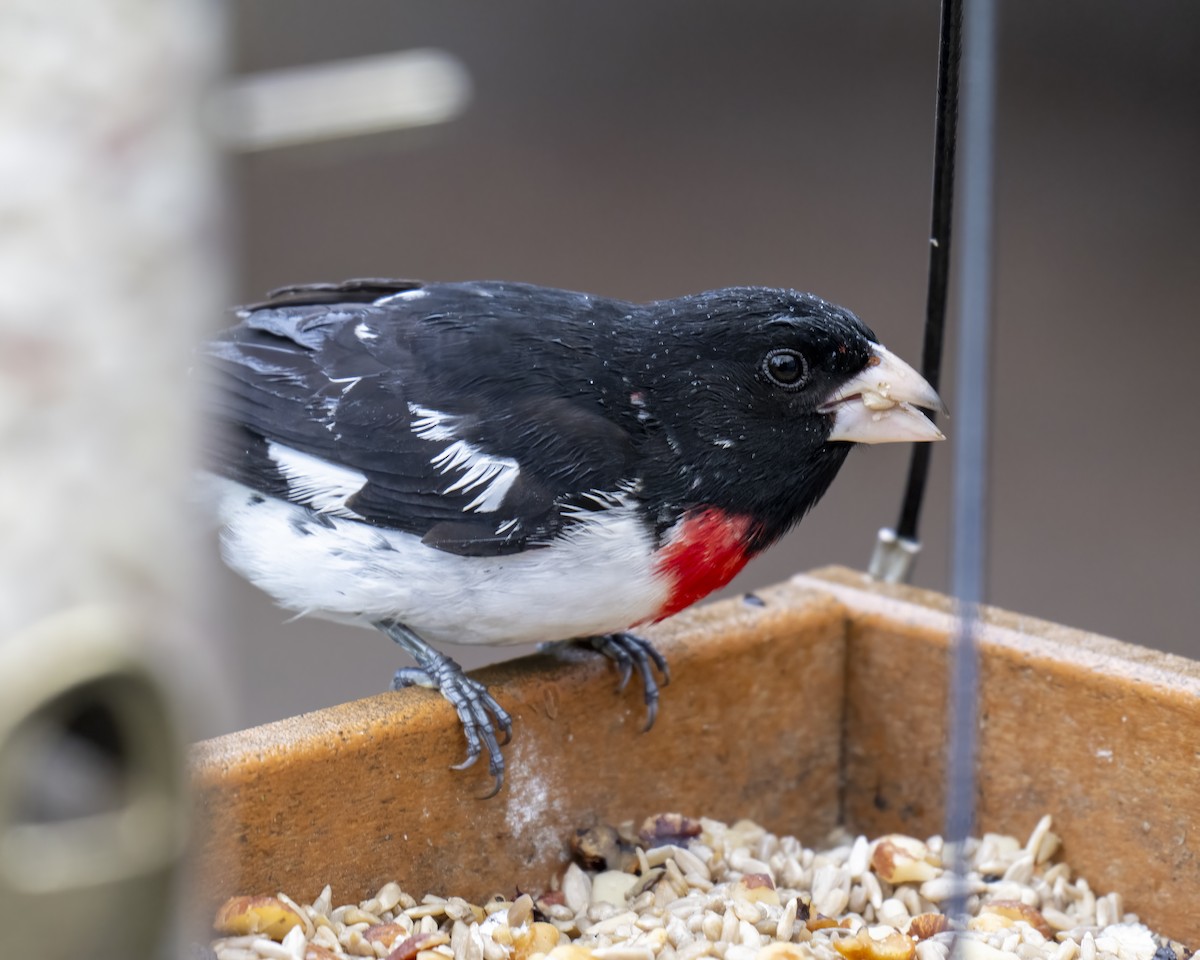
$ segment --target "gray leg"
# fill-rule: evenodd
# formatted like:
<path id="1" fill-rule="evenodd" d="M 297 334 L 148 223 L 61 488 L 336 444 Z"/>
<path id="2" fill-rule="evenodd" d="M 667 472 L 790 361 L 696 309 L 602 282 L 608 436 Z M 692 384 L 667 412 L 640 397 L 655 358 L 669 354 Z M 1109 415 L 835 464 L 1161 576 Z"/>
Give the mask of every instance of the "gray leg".
<path id="1" fill-rule="evenodd" d="M 624 690 L 632 675 L 633 667 L 637 667 L 643 683 L 644 699 L 647 709 L 647 720 L 643 730 L 648 731 L 653 725 L 657 716 L 660 685 L 656 680 L 652 666 L 657 668 L 662 676 L 662 687 L 670 683 L 670 676 L 667 661 L 650 642 L 629 633 L 616 633 L 579 641 L 590 646 L 616 663 L 622 673 L 617 692 Z"/>
<path id="2" fill-rule="evenodd" d="M 465 675 L 462 669 L 454 660 L 434 649 L 404 625 L 393 621 L 381 621 L 374 624 L 416 660 L 418 666 L 397 670 L 392 683 L 393 690 L 416 685 L 438 690 L 456 710 L 467 741 L 467 757 L 461 764 L 453 765 L 453 769 L 463 769 L 475 763 L 485 745 L 489 756 L 489 771 L 495 779 L 495 787 L 485 798 L 494 796 L 503 784 L 505 764 L 497 736 L 497 729 L 503 733 L 503 744 L 511 739 L 511 717 L 488 692 L 484 685 Z"/>

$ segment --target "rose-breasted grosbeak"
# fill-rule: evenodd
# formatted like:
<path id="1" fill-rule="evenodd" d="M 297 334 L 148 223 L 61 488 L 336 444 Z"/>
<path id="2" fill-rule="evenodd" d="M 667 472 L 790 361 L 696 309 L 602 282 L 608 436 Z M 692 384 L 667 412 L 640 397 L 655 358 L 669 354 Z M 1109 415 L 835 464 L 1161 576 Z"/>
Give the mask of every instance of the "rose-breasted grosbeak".
<path id="1" fill-rule="evenodd" d="M 800 520 L 825 492 L 853 443 L 940 440 L 939 430 L 915 408 L 941 406 L 932 388 L 848 311 L 806 293 L 741 286 L 642 305 L 519 283 L 362 280 L 287 288 L 239 312 L 240 322 L 207 345 L 209 368 L 218 378 L 211 411 L 221 430 L 209 463 L 219 480 L 225 561 L 287 609 L 377 627 L 412 655 L 419 665 L 397 671 L 393 687 L 420 684 L 439 689 L 458 711 L 468 744 L 467 767 L 486 748 L 498 791 L 505 769 L 496 730 L 510 736 L 511 718 L 482 685 L 429 643 L 497 644 L 584 639 L 618 663 L 625 683 L 635 667 L 643 679 L 649 727 L 657 710 L 656 666 L 667 682 L 666 662 L 649 643 L 626 631 L 670 616 L 727 583 L 753 557 Z"/>

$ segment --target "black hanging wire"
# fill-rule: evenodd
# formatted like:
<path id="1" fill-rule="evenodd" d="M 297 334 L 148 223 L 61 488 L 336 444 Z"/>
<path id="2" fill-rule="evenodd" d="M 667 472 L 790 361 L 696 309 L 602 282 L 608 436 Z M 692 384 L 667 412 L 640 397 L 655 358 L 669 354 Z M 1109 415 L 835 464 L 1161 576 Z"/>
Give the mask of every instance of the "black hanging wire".
<path id="1" fill-rule="evenodd" d="M 931 207 L 930 252 L 925 326 L 921 372 L 935 390 L 939 387 L 950 263 L 962 31 L 962 0 L 941 0 L 934 140 L 934 160 Z M 913 444 L 906 488 L 896 529 L 881 529 L 870 567 L 871 577 L 894 582 L 907 582 L 919 545 L 918 528 L 932 450 L 931 443 Z"/>
<path id="2" fill-rule="evenodd" d="M 935 390 L 939 388 L 949 275 L 956 151 L 962 23 L 962 0 L 943 0 L 941 17 L 938 74 L 938 87 L 934 142 L 934 163 L 926 319 L 922 357 L 922 374 Z M 896 531 L 899 536 L 912 540 L 916 539 L 932 444 L 914 444 L 908 480 Z"/>

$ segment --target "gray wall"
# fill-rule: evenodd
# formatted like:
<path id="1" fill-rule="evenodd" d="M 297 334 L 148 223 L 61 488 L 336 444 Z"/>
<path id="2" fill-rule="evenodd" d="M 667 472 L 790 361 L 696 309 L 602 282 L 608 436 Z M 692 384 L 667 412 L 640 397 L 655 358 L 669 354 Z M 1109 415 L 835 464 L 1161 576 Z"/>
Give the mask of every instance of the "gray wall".
<path id="1" fill-rule="evenodd" d="M 516 2 L 255 0 L 233 5 L 237 72 L 429 45 L 461 56 L 475 80 L 475 99 L 466 115 L 445 127 L 242 157 L 232 163 L 242 300 L 282 283 L 371 275 L 520 279 L 635 299 L 657 298 L 733 283 L 790 284 L 854 308 L 899 354 L 917 360 L 923 316 L 937 14 L 935 2 Z M 1200 336 L 1200 6 L 1186 2 L 1003 3 L 990 598 L 996 605 L 1199 657 L 1197 371 Z M 382 690 L 401 657 L 380 635 L 311 621 L 293 622 L 229 574 L 220 573 L 214 609 L 234 701 L 208 732 L 271 719 Z M 729 590 L 744 590 L 829 562 L 865 567 L 876 528 L 894 522 L 908 451 L 883 447 L 855 452 L 831 492 L 796 533 L 748 568 Z M 917 583 L 947 588 L 949 449 L 937 450 Z M 953 377 L 943 393 L 954 410 Z"/>

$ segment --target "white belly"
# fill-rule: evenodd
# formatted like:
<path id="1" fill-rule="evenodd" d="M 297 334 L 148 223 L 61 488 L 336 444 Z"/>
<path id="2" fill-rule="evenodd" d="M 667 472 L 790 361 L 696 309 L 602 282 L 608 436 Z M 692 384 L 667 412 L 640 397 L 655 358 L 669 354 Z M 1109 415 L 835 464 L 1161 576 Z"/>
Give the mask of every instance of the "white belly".
<path id="1" fill-rule="evenodd" d="M 597 521 L 577 524 L 568 539 L 547 547 L 501 557 L 463 557 L 424 546 L 418 537 L 331 515 L 316 523 L 307 509 L 270 497 L 257 501 L 251 489 L 229 481 L 221 481 L 222 553 L 227 564 L 286 608 L 307 614 L 364 624 L 393 618 L 434 643 L 501 644 L 561 640 L 616 632 L 656 616 L 668 600 L 670 584 L 655 571 L 650 539 L 630 508 L 597 512 Z"/>

